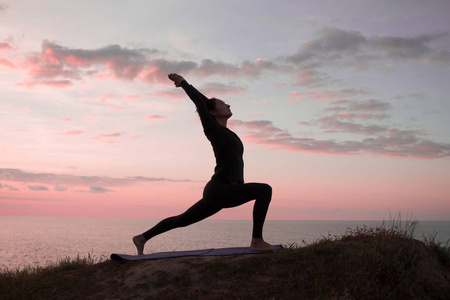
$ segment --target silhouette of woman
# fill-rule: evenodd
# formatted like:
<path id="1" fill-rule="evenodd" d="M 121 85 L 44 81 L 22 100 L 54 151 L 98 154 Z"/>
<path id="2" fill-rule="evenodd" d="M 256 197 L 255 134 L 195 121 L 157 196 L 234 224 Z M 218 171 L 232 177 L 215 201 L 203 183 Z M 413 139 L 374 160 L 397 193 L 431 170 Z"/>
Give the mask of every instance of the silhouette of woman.
<path id="1" fill-rule="evenodd" d="M 138 255 L 143 255 L 144 246 L 147 241 L 155 236 L 175 228 L 184 227 L 205 219 L 213 215 L 224 208 L 236 207 L 255 199 L 253 211 L 253 228 L 250 249 L 268 251 L 279 249 L 265 242 L 262 235 L 263 226 L 272 196 L 272 189 L 268 184 L 260 183 L 244 183 L 243 172 L 244 164 L 242 156 L 244 150 L 242 142 L 236 134 L 227 128 L 227 121 L 232 115 L 229 105 L 219 99 L 214 98 L 208 99 L 181 76 L 177 74 L 169 74 L 169 79 L 173 81 L 176 87 L 182 87 L 196 106 L 205 134 L 212 146 L 216 160 L 216 166 L 212 178 L 206 185 L 203 192 L 203 198 L 192 206 L 182 214 L 164 219 L 144 233 L 133 237 L 133 241 L 137 249 Z"/>

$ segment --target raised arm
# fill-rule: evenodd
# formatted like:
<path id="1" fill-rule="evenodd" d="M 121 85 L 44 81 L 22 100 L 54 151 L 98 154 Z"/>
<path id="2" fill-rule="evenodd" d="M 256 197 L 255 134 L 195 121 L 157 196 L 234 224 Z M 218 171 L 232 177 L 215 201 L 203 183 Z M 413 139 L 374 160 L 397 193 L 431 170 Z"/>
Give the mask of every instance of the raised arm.
<path id="1" fill-rule="evenodd" d="M 173 81 L 176 87 L 182 87 L 191 100 L 193 101 L 196 107 L 201 120 L 203 126 L 205 130 L 213 121 L 212 125 L 213 124 L 217 123 L 210 113 L 205 102 L 209 99 L 205 96 L 194 87 L 187 82 L 183 77 L 177 74 L 172 73 L 168 75 L 169 79 Z"/>
<path id="2" fill-rule="evenodd" d="M 203 102 L 208 100 L 209 99 L 192 86 L 188 84 L 186 80 L 181 76 L 177 74 L 172 73 L 168 75 L 169 79 L 173 81 L 176 87 L 182 87 L 194 103 L 195 103 L 197 107 L 197 109 L 199 105 L 203 105 L 202 101 Z"/>

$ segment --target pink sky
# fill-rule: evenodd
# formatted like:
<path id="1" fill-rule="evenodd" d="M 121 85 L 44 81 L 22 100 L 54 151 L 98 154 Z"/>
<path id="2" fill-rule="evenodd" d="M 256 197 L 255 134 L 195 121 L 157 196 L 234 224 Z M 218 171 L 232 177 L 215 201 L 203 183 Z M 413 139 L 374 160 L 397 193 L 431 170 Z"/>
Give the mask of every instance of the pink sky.
<path id="1" fill-rule="evenodd" d="M 97 1 L 93 4 L 65 1 L 0 1 L 0 178 L 0 215 L 29 215 L 161 218 L 182 212 L 201 197 L 203 187 L 212 174 L 214 166 L 212 149 L 204 136 L 193 105 L 181 89 L 176 89 L 167 78 L 167 73 L 178 72 L 206 95 L 222 99 L 229 103 L 234 114 L 229 124 L 245 143 L 245 181 L 267 182 L 273 187 L 274 195 L 268 219 L 372 220 L 389 218 L 389 213 L 401 211 L 420 220 L 450 220 L 450 138 L 448 134 L 450 109 L 448 80 L 450 71 L 449 3 L 442 1 L 404 5 L 363 1 L 356 7 L 352 2 L 298 1 L 245 3 L 239 2 L 162 1 L 158 4 L 128 2 L 112 5 L 107 1 Z M 228 219 L 250 219 L 252 203 L 239 208 L 222 211 L 214 217 Z"/>

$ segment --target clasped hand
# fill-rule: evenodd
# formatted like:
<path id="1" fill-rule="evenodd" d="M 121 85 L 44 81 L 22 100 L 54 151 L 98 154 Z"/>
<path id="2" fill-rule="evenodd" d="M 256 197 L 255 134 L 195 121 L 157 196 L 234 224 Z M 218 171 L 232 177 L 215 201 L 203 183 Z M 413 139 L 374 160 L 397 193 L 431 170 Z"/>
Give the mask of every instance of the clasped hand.
<path id="1" fill-rule="evenodd" d="M 181 83 L 184 79 L 183 77 L 177 74 L 173 73 L 172 73 L 168 75 L 168 78 L 173 81 L 176 87 L 180 87 Z"/>

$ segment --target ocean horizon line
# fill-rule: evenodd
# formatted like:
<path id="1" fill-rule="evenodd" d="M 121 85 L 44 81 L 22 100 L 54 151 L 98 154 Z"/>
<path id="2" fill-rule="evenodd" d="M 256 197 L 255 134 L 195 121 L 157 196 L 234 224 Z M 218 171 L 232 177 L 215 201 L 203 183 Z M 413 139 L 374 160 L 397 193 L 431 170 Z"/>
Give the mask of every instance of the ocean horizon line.
<path id="1" fill-rule="evenodd" d="M 394 218 L 376 219 L 275 219 L 267 218 L 266 221 L 311 221 L 326 222 L 330 221 L 345 222 L 388 222 L 392 221 L 409 222 L 450 222 L 450 219 L 446 220 L 440 219 L 436 220 L 432 219 L 406 218 L 402 218 L 392 217 Z M 32 217 L 55 218 L 74 218 L 107 219 L 141 219 L 158 220 L 162 220 L 165 218 L 145 217 L 135 217 L 123 216 L 125 217 L 117 216 L 76 216 L 54 215 L 21 215 L 17 214 L 11 215 L 1 215 L 0 213 L 0 217 Z M 204 220 L 231 221 L 252 221 L 252 218 L 217 218 L 212 217 Z"/>

